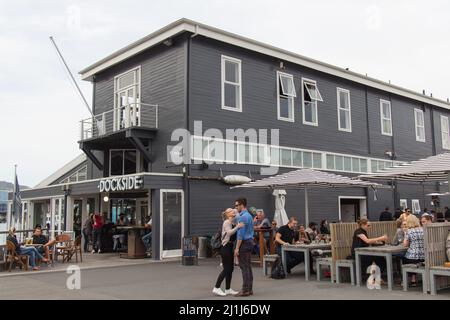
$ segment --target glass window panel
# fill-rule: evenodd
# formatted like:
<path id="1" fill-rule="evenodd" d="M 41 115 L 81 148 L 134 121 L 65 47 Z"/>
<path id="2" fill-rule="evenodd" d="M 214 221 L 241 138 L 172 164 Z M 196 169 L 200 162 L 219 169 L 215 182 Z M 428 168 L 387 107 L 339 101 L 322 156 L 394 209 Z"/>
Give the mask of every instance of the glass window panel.
<path id="1" fill-rule="evenodd" d="M 280 96 L 279 99 L 280 109 L 279 113 L 281 118 L 291 119 L 292 117 L 292 98 Z"/>
<path id="2" fill-rule="evenodd" d="M 309 97 L 313 100 L 319 101 L 323 101 L 322 97 L 316 85 L 317 84 L 309 83 L 305 83 L 305 89 L 307 90 Z"/>
<path id="3" fill-rule="evenodd" d="M 87 179 L 87 167 L 85 167 L 81 169 L 78 172 L 78 181 L 83 181 Z"/>
<path id="4" fill-rule="evenodd" d="M 77 177 L 76 173 L 72 175 L 69 177 L 69 182 L 76 182 L 77 181 Z"/>
<path id="5" fill-rule="evenodd" d="M 335 168 L 334 161 L 334 157 L 335 159 L 334 155 L 330 155 L 328 153 L 326 157 L 327 161 L 327 169 L 334 170 Z"/>
<path id="6" fill-rule="evenodd" d="M 322 154 L 318 153 L 313 153 L 313 167 L 317 169 L 321 169 L 322 167 Z"/>
<path id="7" fill-rule="evenodd" d="M 312 168 L 312 153 L 310 152 L 302 152 L 303 156 L 303 167 L 308 168 Z"/>
<path id="8" fill-rule="evenodd" d="M 193 157 L 197 159 L 203 159 L 203 143 L 202 139 L 198 138 L 194 138 L 193 141 Z"/>
<path id="9" fill-rule="evenodd" d="M 261 164 L 267 164 L 271 163 L 269 161 L 268 147 L 264 146 L 259 146 L 257 147 L 258 151 L 258 163 Z"/>
<path id="10" fill-rule="evenodd" d="M 349 112 L 350 111 L 341 109 L 340 112 L 340 128 L 343 129 L 350 129 L 349 116 Z"/>
<path id="11" fill-rule="evenodd" d="M 302 167 L 302 152 L 297 150 L 293 150 L 292 152 L 293 160 L 293 166 L 298 167 Z"/>
<path id="12" fill-rule="evenodd" d="M 335 159 L 335 169 L 338 170 L 344 170 L 343 159 L 343 157 L 341 156 L 337 156 L 336 154 Z"/>
<path id="13" fill-rule="evenodd" d="M 390 134 L 391 134 L 391 121 L 386 119 L 384 119 L 382 120 L 383 126 L 383 133 Z"/>
<path id="14" fill-rule="evenodd" d="M 249 145 L 243 143 L 239 143 L 238 146 L 238 161 L 242 163 L 249 163 L 250 161 L 250 150 Z"/>
<path id="15" fill-rule="evenodd" d="M 377 161 L 372 159 L 371 162 L 371 172 L 375 173 L 376 172 L 378 171 L 378 166 Z"/>
<path id="16" fill-rule="evenodd" d="M 226 60 L 225 61 L 225 80 L 231 82 L 235 83 L 239 83 L 239 67 L 238 63 Z"/>
<path id="17" fill-rule="evenodd" d="M 225 83 L 225 105 L 226 107 L 235 108 L 239 108 L 240 101 L 239 100 L 239 87 L 240 86 L 227 83 Z"/>
<path id="18" fill-rule="evenodd" d="M 358 158 L 352 158 L 352 171 L 355 172 L 360 172 L 360 159 Z"/>
<path id="19" fill-rule="evenodd" d="M 255 145 L 249 145 L 250 150 L 251 154 L 250 153 L 251 158 L 250 158 L 252 163 L 258 163 L 258 147 Z"/>
<path id="20" fill-rule="evenodd" d="M 131 71 L 123 75 L 118 78 L 118 88 L 116 89 L 121 89 L 134 84 L 135 82 L 135 71 Z"/>
<path id="21" fill-rule="evenodd" d="M 129 174 L 136 173 L 136 151 L 134 150 L 126 150 L 124 153 L 125 157 L 124 158 L 124 174 Z"/>
<path id="22" fill-rule="evenodd" d="M 349 100 L 348 93 L 346 92 L 340 91 L 339 94 L 340 103 L 339 107 L 342 109 L 349 109 Z"/>
<path id="23" fill-rule="evenodd" d="M 280 80 L 282 92 L 282 94 L 288 96 L 295 97 L 296 95 L 293 79 L 292 77 L 280 74 Z"/>
<path id="24" fill-rule="evenodd" d="M 284 166 L 292 166 L 292 159 L 291 150 L 285 149 L 281 149 L 281 164 Z"/>
<path id="25" fill-rule="evenodd" d="M 270 156 L 271 160 L 270 163 L 273 165 L 278 166 L 280 163 L 280 149 L 276 147 L 271 147 L 270 150 Z"/>
<path id="26" fill-rule="evenodd" d="M 113 150 L 115 151 L 111 151 L 110 162 L 110 166 L 111 170 L 110 175 L 122 175 L 123 173 L 123 151 L 121 150 Z"/>
<path id="27" fill-rule="evenodd" d="M 314 100 L 314 102 L 306 102 L 305 100 L 304 107 L 304 118 L 305 122 L 312 123 L 316 123 L 317 121 L 317 104 Z"/>
<path id="28" fill-rule="evenodd" d="M 360 159 L 360 171 L 366 173 L 367 173 L 367 159 Z"/>
<path id="29" fill-rule="evenodd" d="M 347 171 L 351 172 L 352 170 L 352 162 L 350 157 L 344 157 L 344 170 Z"/>

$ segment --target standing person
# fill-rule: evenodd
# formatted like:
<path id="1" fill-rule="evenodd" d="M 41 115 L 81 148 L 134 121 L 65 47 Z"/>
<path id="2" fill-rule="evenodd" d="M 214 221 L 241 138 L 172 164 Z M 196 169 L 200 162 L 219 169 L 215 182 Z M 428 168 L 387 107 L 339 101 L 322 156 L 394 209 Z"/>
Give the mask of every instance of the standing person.
<path id="1" fill-rule="evenodd" d="M 239 263 L 242 273 L 243 283 L 242 290 L 235 296 L 248 296 L 253 295 L 253 277 L 251 263 L 251 255 L 254 245 L 253 239 L 254 235 L 253 219 L 247 208 L 247 200 L 244 198 L 240 198 L 235 201 L 235 207 L 239 213 L 238 223 L 242 223 L 245 225 L 237 231 L 237 242 L 234 254 L 239 259 Z"/>
<path id="2" fill-rule="evenodd" d="M 84 244 L 83 248 L 85 253 L 87 253 L 89 244 L 92 240 L 93 222 L 93 214 L 89 214 L 88 218 L 85 221 L 83 225 L 82 231 L 84 239 Z"/>
<path id="3" fill-rule="evenodd" d="M 97 253 L 95 252 L 101 253 L 101 236 L 103 224 L 103 219 L 101 214 L 97 213 L 96 215 L 95 213 L 93 218 L 94 220 L 92 236 L 93 238 L 93 248 L 92 253 Z"/>
<path id="4" fill-rule="evenodd" d="M 151 249 L 152 241 L 152 218 L 149 216 L 148 215 L 145 219 L 145 221 L 144 226 L 146 234 L 142 237 L 142 240 L 146 248 L 146 251 L 148 251 Z"/>
<path id="5" fill-rule="evenodd" d="M 233 225 L 236 215 L 235 209 L 228 208 L 222 213 L 223 221 L 221 236 L 222 242 L 222 246 L 220 250 L 220 253 L 222 261 L 223 270 L 219 275 L 216 282 L 215 286 L 212 292 L 217 295 L 222 296 L 231 295 L 235 295 L 239 293 L 231 289 L 232 274 L 234 269 L 233 252 L 234 244 L 236 240 L 236 234 L 237 230 L 245 225 L 242 223 L 240 223 L 235 226 Z M 221 290 L 221 285 L 224 279 L 226 280 L 225 288 L 225 292 Z"/>
<path id="6" fill-rule="evenodd" d="M 380 213 L 379 221 L 392 221 L 393 219 L 392 213 L 389 211 L 389 207 L 385 207 L 384 211 Z"/>
<path id="7" fill-rule="evenodd" d="M 434 221 L 432 221 L 432 216 L 430 214 L 426 213 L 424 213 L 421 217 L 420 222 L 422 226 L 425 226 L 426 224 L 430 224 Z"/>

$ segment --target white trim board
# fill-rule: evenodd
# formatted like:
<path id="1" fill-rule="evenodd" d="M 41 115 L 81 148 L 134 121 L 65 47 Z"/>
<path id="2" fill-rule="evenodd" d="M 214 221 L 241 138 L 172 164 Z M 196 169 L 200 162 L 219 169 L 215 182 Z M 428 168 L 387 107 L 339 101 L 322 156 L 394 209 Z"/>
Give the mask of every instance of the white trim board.
<path id="1" fill-rule="evenodd" d="M 404 88 L 339 67 L 313 59 L 248 38 L 200 23 L 184 18 L 182 18 L 119 50 L 111 54 L 79 72 L 83 80 L 92 80 L 93 75 L 135 55 L 183 32 L 190 32 L 196 35 L 200 35 L 277 58 L 281 60 L 290 62 L 365 85 L 374 88 L 440 107 L 446 109 L 450 109 L 450 103 L 440 99 L 430 97 L 412 90 Z"/>

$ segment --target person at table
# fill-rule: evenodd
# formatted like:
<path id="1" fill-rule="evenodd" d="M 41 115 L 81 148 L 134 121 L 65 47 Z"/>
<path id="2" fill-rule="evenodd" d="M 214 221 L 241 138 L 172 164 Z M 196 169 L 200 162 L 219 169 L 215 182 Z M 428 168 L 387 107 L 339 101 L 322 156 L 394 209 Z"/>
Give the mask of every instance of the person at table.
<path id="1" fill-rule="evenodd" d="M 282 251 L 282 246 L 292 244 L 298 243 L 298 238 L 296 238 L 296 232 L 298 221 L 296 217 L 290 217 L 287 225 L 281 226 L 278 230 L 276 234 L 275 241 L 277 245 L 277 252 L 281 257 Z M 297 265 L 303 262 L 304 260 L 303 254 L 300 252 L 286 251 L 286 269 L 288 273 L 291 273 L 291 269 Z"/>
<path id="2" fill-rule="evenodd" d="M 298 243 L 303 243 L 308 244 L 311 242 L 304 226 L 305 225 L 300 225 L 298 229 L 298 231 L 296 231 L 296 233 L 295 237 L 298 241 Z"/>
<path id="3" fill-rule="evenodd" d="M 389 207 L 385 207 L 384 211 L 380 213 L 379 221 L 392 221 L 393 219 L 392 213 L 389 211 Z"/>
<path id="4" fill-rule="evenodd" d="M 260 209 L 258 209 L 254 221 L 254 227 L 255 229 L 262 228 L 270 228 L 271 224 L 268 218 L 265 217 L 265 215 L 264 210 Z M 255 231 L 255 237 L 256 243 L 255 248 L 257 253 L 259 254 L 259 233 Z M 264 232 L 263 235 L 266 243 L 266 247 L 268 247 L 270 232 Z"/>
<path id="5" fill-rule="evenodd" d="M 308 226 L 305 230 L 306 233 L 310 242 L 312 242 L 319 239 L 320 237 L 319 238 L 318 226 L 316 222 L 310 222 Z"/>
<path id="6" fill-rule="evenodd" d="M 38 252 L 42 255 L 44 255 L 46 259 L 49 259 L 49 251 L 51 247 L 55 245 L 56 241 L 55 239 L 51 240 L 50 241 L 48 237 L 44 235 L 43 236 L 42 228 L 35 228 L 33 234 L 32 238 L 33 244 L 41 245 L 37 247 Z"/>
<path id="7" fill-rule="evenodd" d="M 430 214 L 426 213 L 424 213 L 421 217 L 420 222 L 422 226 L 424 226 L 428 224 L 431 224 L 433 221 L 432 216 Z"/>
<path id="8" fill-rule="evenodd" d="M 402 245 L 404 240 L 405 234 L 407 230 L 407 226 L 406 221 L 403 221 L 399 219 L 399 220 L 395 221 L 397 222 L 397 230 L 392 242 L 392 245 L 396 246 L 398 245 Z"/>
<path id="9" fill-rule="evenodd" d="M 95 216 L 91 213 L 85 221 L 83 225 L 82 232 L 84 240 L 84 243 L 83 248 L 85 253 L 89 252 L 88 251 L 88 247 L 90 242 L 92 242 L 92 234 L 94 221 L 93 223 L 93 216 Z"/>
<path id="10" fill-rule="evenodd" d="M 424 241 L 424 234 L 423 229 L 420 225 L 419 219 L 415 215 L 411 215 L 406 219 L 407 226 L 407 230 L 403 244 L 405 248 L 407 248 L 403 261 L 404 264 L 416 264 L 424 262 L 425 258 Z M 416 274 L 413 274 L 411 281 L 412 285 L 416 284 Z"/>
<path id="11" fill-rule="evenodd" d="M 402 221 L 406 221 L 409 215 L 411 215 L 411 210 L 409 208 L 405 208 L 404 212 L 400 215 L 399 219 L 404 220 Z"/>
<path id="12" fill-rule="evenodd" d="M 114 235 L 112 236 L 113 240 L 113 251 L 117 251 L 118 249 L 119 244 L 122 249 L 123 249 L 125 245 L 126 231 L 117 229 Z M 125 214 L 120 214 L 115 226 L 118 227 L 122 226 L 126 226 L 127 224 L 125 217 Z"/>
<path id="13" fill-rule="evenodd" d="M 214 294 L 219 296 L 234 295 L 238 293 L 231 288 L 232 274 L 234 270 L 234 265 L 233 252 L 234 244 L 236 240 L 236 233 L 240 228 L 244 227 L 244 223 L 239 223 L 234 225 L 237 212 L 231 208 L 227 208 L 222 214 L 223 221 L 221 235 L 222 242 L 222 246 L 220 249 L 220 254 L 222 262 L 223 270 L 219 275 L 216 282 L 215 286 L 212 291 Z M 222 281 L 225 280 L 225 292 L 221 288 Z"/>
<path id="14" fill-rule="evenodd" d="M 446 206 L 444 209 L 444 220 L 448 222 L 450 222 L 450 209 Z"/>
<path id="15" fill-rule="evenodd" d="M 97 213 L 98 214 L 94 214 L 94 220 L 92 236 L 93 238 L 93 248 L 92 252 L 93 254 L 97 252 L 101 254 L 102 242 L 101 244 L 101 239 L 103 223 L 103 218 L 101 214 Z"/>
<path id="16" fill-rule="evenodd" d="M 398 220 L 400 217 L 402 213 L 402 210 L 399 208 L 398 207 L 395 211 L 393 216 L 394 220 Z"/>
<path id="17" fill-rule="evenodd" d="M 26 247 L 20 244 L 17 239 L 16 234 L 16 228 L 12 227 L 8 232 L 7 240 L 13 243 L 16 253 L 20 255 L 28 255 L 29 257 L 29 263 L 32 268 L 33 271 L 36 271 L 40 269 L 38 266 L 36 266 L 37 259 L 39 259 L 43 262 L 48 262 L 48 259 L 42 256 L 35 247 L 29 246 L 31 247 Z"/>
<path id="18" fill-rule="evenodd" d="M 152 239 L 152 218 L 149 216 L 148 215 L 145 219 L 145 221 L 144 225 L 146 234 L 142 237 L 142 240 L 147 251 L 148 251 L 151 249 Z"/>
<path id="19" fill-rule="evenodd" d="M 322 220 L 320 224 L 320 230 L 319 228 L 320 234 L 326 235 L 329 235 L 330 233 L 328 225 L 328 221 L 325 219 L 326 220 Z"/>
<path id="20" fill-rule="evenodd" d="M 368 231 L 371 226 L 370 221 L 364 218 L 358 221 L 358 227 L 355 231 L 353 236 L 351 252 L 352 259 L 355 259 L 355 249 L 360 248 L 367 247 L 371 245 L 378 244 L 389 241 L 387 235 L 382 236 L 374 238 L 368 238 Z M 373 261 L 381 268 L 384 263 L 384 259 L 377 257 L 364 256 L 360 256 L 361 266 L 361 270 L 366 270 L 371 265 Z"/>

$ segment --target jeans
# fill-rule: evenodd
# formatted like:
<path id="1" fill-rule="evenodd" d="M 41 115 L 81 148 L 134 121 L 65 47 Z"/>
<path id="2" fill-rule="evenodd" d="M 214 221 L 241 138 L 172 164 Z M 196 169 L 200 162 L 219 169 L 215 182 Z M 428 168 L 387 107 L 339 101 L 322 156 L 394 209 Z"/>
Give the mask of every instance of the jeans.
<path id="1" fill-rule="evenodd" d="M 21 247 L 20 250 L 20 254 L 27 255 L 31 258 L 29 258 L 29 263 L 32 268 L 34 268 L 36 264 L 36 258 L 40 259 L 44 259 L 44 258 L 38 251 L 35 247 Z"/>
<path id="2" fill-rule="evenodd" d="M 226 280 L 226 284 L 225 289 L 227 290 L 231 288 L 232 274 L 234 270 L 234 266 L 233 243 L 229 242 L 226 245 L 221 248 L 220 253 L 222 260 L 223 269 L 222 271 L 219 275 L 217 279 L 215 287 L 219 289 L 224 279 Z"/>
<path id="3" fill-rule="evenodd" d="M 101 249 L 101 229 L 93 229 L 92 235 L 93 239 L 93 250 L 96 251 L 100 251 Z"/>
<path id="4" fill-rule="evenodd" d="M 114 244 L 113 245 L 113 249 L 115 252 L 118 248 L 118 246 L 119 242 L 122 249 L 124 248 L 125 238 L 125 234 L 116 234 L 118 235 L 113 235 Z"/>
<path id="5" fill-rule="evenodd" d="M 82 230 L 84 239 L 84 244 L 83 246 L 84 252 L 88 252 L 88 248 L 90 240 L 91 234 L 93 233 L 90 233 L 85 229 Z"/>
<path id="6" fill-rule="evenodd" d="M 242 289 L 243 292 L 248 292 L 252 291 L 253 281 L 253 277 L 251 263 L 251 255 L 254 245 L 252 238 L 248 240 L 243 240 L 239 249 L 239 263 L 242 273 L 243 282 Z"/>
<path id="7" fill-rule="evenodd" d="M 143 242 L 148 252 L 149 249 L 150 250 L 152 242 L 152 232 L 149 232 L 149 233 L 143 236 L 142 239 Z"/>
<path id="8" fill-rule="evenodd" d="M 290 272 L 292 268 L 293 268 L 299 264 L 304 262 L 304 257 L 303 253 L 300 252 L 286 251 L 286 266 L 285 266 L 288 273 Z M 283 247 L 279 246 L 277 248 L 277 252 L 280 257 L 282 257 L 282 248 Z M 313 265 L 311 262 L 311 270 Z M 310 261 L 312 262 L 312 258 Z"/>

